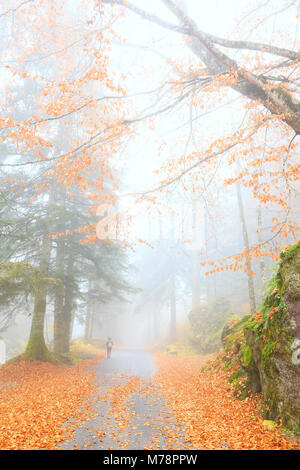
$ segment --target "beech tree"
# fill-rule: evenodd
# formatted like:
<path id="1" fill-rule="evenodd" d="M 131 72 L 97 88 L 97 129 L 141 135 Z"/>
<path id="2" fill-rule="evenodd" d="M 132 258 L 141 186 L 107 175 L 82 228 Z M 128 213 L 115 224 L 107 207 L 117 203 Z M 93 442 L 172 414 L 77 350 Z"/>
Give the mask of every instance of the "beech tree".
<path id="1" fill-rule="evenodd" d="M 28 184 L 44 207 L 51 207 L 51 190 L 59 185 L 64 187 L 64 201 L 71 201 L 78 193 L 89 201 L 89 212 L 95 216 L 99 207 L 107 204 L 110 217 L 118 221 L 119 241 L 124 249 L 133 246 L 138 240 L 131 241 L 130 229 L 135 227 L 135 215 L 129 212 L 125 202 L 130 200 L 133 206 L 153 205 L 157 210 L 165 204 L 171 209 L 175 199 L 200 201 L 204 211 L 202 229 L 206 239 L 206 248 L 194 253 L 195 279 L 202 275 L 244 269 L 247 278 L 251 312 L 256 309 L 255 288 L 253 279 L 255 259 L 278 258 L 280 245 L 295 239 L 298 233 L 297 204 L 299 166 L 297 155 L 300 125 L 299 112 L 299 49 L 297 41 L 298 22 L 297 1 L 282 1 L 278 9 L 269 2 L 259 1 L 242 14 L 237 24 L 243 32 L 236 30 L 222 37 L 203 30 L 189 12 L 189 1 L 162 0 L 143 6 L 132 0 L 99 0 L 75 5 L 71 0 L 59 5 L 48 0 L 32 0 L 23 2 L 4 0 L 1 11 L 3 88 L 1 95 L 0 131 L 2 152 L 1 171 L 10 179 L 16 169 L 21 169 L 32 178 Z M 154 147 L 158 162 L 149 188 L 123 190 L 122 173 L 129 163 L 130 143 L 150 132 L 158 141 Z M 222 206 L 225 193 L 235 189 L 242 236 L 232 233 L 232 238 L 242 237 L 243 247 L 237 252 L 210 250 L 209 228 L 220 224 L 226 216 L 226 207 Z M 45 274 L 53 264 L 55 250 L 57 271 L 76 271 L 76 266 L 63 240 L 53 241 L 50 209 L 43 230 L 38 269 Z M 144 80 L 143 66 L 131 66 L 126 60 L 126 54 L 115 54 L 121 47 L 136 50 L 140 57 L 150 53 L 157 58 L 148 80 Z M 242 202 L 244 191 L 250 194 L 259 208 L 255 240 Z M 130 36 L 132 22 L 137 20 L 154 27 L 148 35 L 149 43 L 144 45 L 138 36 L 132 44 L 125 36 Z M 273 17 L 283 19 L 287 11 L 290 18 L 280 21 L 278 35 L 267 41 L 264 29 Z M 34 310 L 38 319 L 34 323 L 41 333 L 46 293 L 41 291 Z M 81 231 L 87 235 L 84 243 L 97 245 L 99 241 L 96 230 L 85 224 L 83 217 Z M 268 227 L 262 227 L 261 215 L 266 208 L 274 210 Z M 208 119 L 216 112 L 224 119 L 218 127 Z M 62 299 L 57 292 L 55 309 L 58 316 L 62 308 Z M 64 305 L 68 305 L 68 324 L 72 301 L 65 291 Z M 175 313 L 174 282 L 171 278 L 171 304 Z M 173 124 L 172 136 L 168 137 L 166 122 Z M 195 280 L 194 302 L 200 297 Z M 61 219 L 59 231 L 65 232 L 66 225 Z M 261 261 L 261 273 L 264 278 L 265 265 Z M 169 33 L 162 40 L 160 31 Z"/>
<path id="2" fill-rule="evenodd" d="M 206 113 L 213 111 L 209 99 L 217 96 L 220 102 L 215 109 L 224 104 L 229 88 L 243 97 L 240 106 L 245 108 L 245 116 L 239 129 L 235 132 L 215 139 L 193 152 L 173 158 L 169 166 L 164 165 L 159 171 L 162 178 L 158 186 L 143 192 L 144 196 L 153 197 L 156 203 L 161 195 L 180 181 L 196 182 L 201 168 L 207 174 L 218 159 L 225 155 L 241 159 L 241 173 L 238 177 L 242 184 L 252 184 L 254 196 L 264 204 L 275 200 L 287 214 L 289 204 L 274 196 L 269 189 L 258 195 L 257 187 L 261 184 L 257 172 L 248 173 L 246 182 L 245 172 L 252 142 L 252 153 L 259 154 L 261 149 L 261 135 L 267 128 L 271 133 L 280 128 L 281 141 L 267 147 L 264 157 L 256 156 L 262 165 L 272 162 L 278 167 L 271 184 L 283 176 L 289 183 L 296 178 L 297 166 L 292 160 L 299 130 L 298 73 L 298 54 L 296 45 L 291 50 L 281 38 L 282 46 L 266 42 L 236 39 L 237 34 L 227 37 L 216 36 L 200 29 L 188 13 L 183 1 L 162 0 L 154 10 L 145 10 L 133 2 L 120 0 L 99 0 L 83 12 L 80 6 L 71 13 L 69 2 L 60 13 L 51 2 L 39 0 L 17 4 L 6 2 L 1 18 L 6 28 L 14 31 L 14 45 L 7 53 L 7 73 L 23 80 L 35 80 L 38 85 L 40 104 L 23 120 L 19 121 L 4 114 L 2 120 L 3 142 L 14 141 L 36 153 L 35 159 L 3 165 L 46 165 L 72 194 L 72 184 L 84 190 L 94 188 L 92 198 L 95 208 L 101 199 L 103 180 L 99 175 L 96 181 L 90 179 L 91 171 L 99 162 L 95 152 L 101 152 L 102 173 L 110 176 L 114 188 L 105 198 L 113 201 L 119 182 L 112 164 L 112 154 L 117 156 L 128 136 L 133 136 L 138 123 L 166 115 L 184 105 Z M 155 98 L 145 110 L 137 110 L 135 115 L 127 106 L 135 95 L 128 92 L 121 84 L 123 77 L 111 73 L 110 52 L 115 45 L 120 21 L 125 21 L 131 14 L 173 34 L 171 39 L 187 50 L 186 61 L 176 63 L 176 56 L 162 57 L 162 61 L 168 64 L 173 76 L 152 88 L 137 94 Z M 287 10 L 297 9 L 297 1 L 292 1 L 276 11 L 262 1 L 240 19 L 240 23 L 260 34 L 260 25 L 274 15 L 280 16 Z M 74 129 L 73 138 L 53 155 L 40 158 L 40 147 L 52 147 L 51 138 L 45 139 L 48 130 L 53 129 L 60 122 Z M 287 220 L 278 224 L 277 233 L 283 235 L 297 228 Z M 261 243 L 247 251 L 248 265 L 252 256 L 260 256 Z M 36 34 L 35 18 L 46 26 Z M 23 45 L 20 34 L 24 30 L 30 39 Z M 286 200 L 290 199 L 292 190 L 287 184 L 285 188 Z M 72 28 L 83 13 L 80 29 Z M 84 62 L 79 73 L 75 72 L 79 61 Z M 152 45 L 151 49 L 159 56 L 160 52 Z M 256 24 L 258 10 L 262 19 Z M 286 34 L 288 25 L 283 24 L 282 28 Z M 63 40 L 60 34 L 62 27 L 65 34 Z M 45 43 L 50 44 L 41 54 Z M 10 17 L 13 13 L 14 19 L 12 26 Z M 196 193 L 201 190 L 193 184 Z M 170 20 L 165 19 L 168 10 Z M 280 161 L 283 168 L 278 169 Z"/>
<path id="3" fill-rule="evenodd" d="M 224 105 L 229 96 L 234 100 L 241 96 L 239 108 L 245 110 L 241 124 L 235 132 L 210 141 L 205 147 L 196 143 L 194 152 L 180 154 L 169 159 L 169 163 L 160 168 L 160 175 L 164 175 L 159 184 L 143 194 L 157 203 L 159 194 L 167 193 L 180 184 L 200 198 L 206 190 L 204 185 L 200 186 L 201 172 L 209 179 L 216 168 L 217 161 L 226 156 L 228 169 L 235 175 L 223 182 L 227 185 L 238 184 L 252 188 L 252 194 L 262 205 L 277 204 L 282 211 L 281 220 L 274 218 L 272 235 L 251 245 L 246 240 L 246 233 L 244 229 L 245 250 L 232 261 L 222 259 L 217 261 L 221 269 L 234 269 L 244 267 L 251 277 L 251 258 L 262 257 L 268 251 L 270 256 L 278 257 L 278 246 L 271 246 L 270 241 L 278 239 L 279 243 L 290 234 L 295 240 L 298 229 L 296 219 L 290 215 L 294 208 L 292 201 L 298 190 L 292 183 L 298 179 L 297 151 L 299 128 L 299 54 L 296 41 L 290 48 L 288 25 L 284 21 L 279 27 L 282 36 L 276 35 L 279 45 L 268 42 L 236 39 L 241 35 L 239 31 L 228 37 L 220 37 L 203 31 L 188 13 L 188 2 L 164 0 L 144 9 L 135 2 L 118 0 L 104 0 L 98 3 L 124 13 L 128 19 L 136 17 L 171 32 L 173 44 L 186 48 L 187 59 L 177 63 L 170 47 L 165 62 L 172 65 L 172 76 L 168 82 L 173 94 L 164 92 L 161 106 L 153 105 L 151 118 L 186 105 L 202 112 L 186 121 L 186 125 L 191 127 L 187 141 L 201 139 L 201 131 L 193 129 L 193 122 Z M 277 10 L 264 2 L 258 2 L 255 8 L 250 8 L 239 21 L 250 33 L 262 36 L 261 26 L 274 16 L 280 18 L 288 10 L 295 13 L 293 25 L 297 31 L 297 1 L 284 4 Z M 253 311 L 255 306 L 252 282 L 249 276 L 249 289 Z M 156 49 L 154 40 L 149 49 L 154 52 L 165 51 Z M 218 104 L 212 105 L 210 99 L 218 97 Z M 234 170 L 233 165 L 238 160 L 239 170 Z M 233 90 L 234 94 L 228 96 L 228 90 Z M 160 90 L 167 83 L 162 82 Z"/>
<path id="4" fill-rule="evenodd" d="M 229 86 L 251 100 L 259 101 L 270 113 L 278 116 L 292 128 L 298 135 L 300 131 L 299 115 L 300 103 L 297 97 L 297 78 L 289 79 L 283 75 L 278 77 L 266 73 L 260 74 L 255 73 L 231 58 L 229 54 L 225 54 L 218 46 L 234 51 L 237 50 L 258 51 L 264 54 L 270 54 L 280 58 L 281 62 L 272 68 L 272 72 L 279 70 L 283 74 L 283 68 L 288 68 L 290 75 L 297 66 L 299 59 L 298 51 L 276 46 L 271 44 L 237 40 L 218 37 L 206 33 L 198 28 L 196 24 L 180 5 L 183 2 L 168 0 L 161 0 L 162 5 L 166 6 L 173 14 L 179 24 L 170 23 L 153 14 L 139 8 L 129 1 L 117 0 L 101 0 L 100 4 L 110 4 L 122 6 L 144 19 L 155 23 L 163 28 L 185 36 L 187 45 L 206 67 L 204 76 L 209 82 L 215 77 L 221 76 L 224 80 L 224 86 Z M 295 1 L 290 3 L 288 7 L 296 6 L 297 2 Z M 197 81 L 201 77 L 194 77 L 193 80 Z"/>

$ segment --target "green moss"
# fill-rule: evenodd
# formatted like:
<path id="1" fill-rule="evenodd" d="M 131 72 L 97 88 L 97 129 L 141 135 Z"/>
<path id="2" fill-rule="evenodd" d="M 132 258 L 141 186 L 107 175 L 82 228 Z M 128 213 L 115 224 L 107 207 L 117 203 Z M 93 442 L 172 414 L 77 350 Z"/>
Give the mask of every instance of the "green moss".
<path id="1" fill-rule="evenodd" d="M 264 347 L 262 351 L 262 366 L 265 371 L 266 371 L 269 369 L 270 365 L 270 357 L 274 349 L 276 343 L 274 342 L 267 342 Z"/>
<path id="2" fill-rule="evenodd" d="M 265 359 L 270 356 L 275 346 L 275 342 L 268 342 L 265 346 L 262 352 L 262 356 L 264 360 Z"/>
<path id="3" fill-rule="evenodd" d="M 263 417 L 267 419 L 277 419 L 278 417 L 277 409 L 278 401 L 277 394 L 276 394 L 274 389 L 271 384 L 270 382 L 268 388 L 264 390 L 264 400 Z"/>
<path id="4" fill-rule="evenodd" d="M 270 332 L 270 327 L 280 323 L 284 310 L 284 304 L 279 284 L 279 279 L 277 274 L 274 274 L 270 280 L 266 292 L 265 299 L 260 310 L 260 319 L 258 320 L 255 316 L 251 316 L 244 326 L 245 328 L 255 332 L 258 341 L 264 338 L 264 342 L 266 337 L 271 335 L 267 334 Z"/>
<path id="5" fill-rule="evenodd" d="M 280 253 L 280 257 L 282 261 L 288 261 L 295 257 L 297 250 L 299 250 L 300 248 L 300 241 L 288 247 Z"/>
<path id="6" fill-rule="evenodd" d="M 55 358 L 54 354 L 50 352 L 46 345 L 43 337 L 39 334 L 31 334 L 26 349 L 24 353 L 24 359 L 31 361 L 36 360 L 48 362 L 57 363 L 57 359 Z"/>
<path id="7" fill-rule="evenodd" d="M 264 418 L 274 420 L 281 419 L 282 423 L 294 432 L 299 426 L 300 409 L 295 392 L 297 386 L 298 372 L 291 362 L 291 346 L 294 339 L 291 321 L 297 322 L 295 317 L 300 296 L 300 242 L 281 252 L 281 258 L 276 272 L 269 281 L 266 291 L 264 300 L 257 314 L 244 317 L 223 330 L 222 341 L 225 352 L 223 359 L 227 370 L 232 370 L 229 380 L 235 387 L 234 395 L 238 398 L 245 398 L 250 390 L 256 392 L 262 391 L 264 398 Z M 277 365 L 280 364 L 280 371 Z"/>
<path id="8" fill-rule="evenodd" d="M 281 294 L 284 295 L 285 301 L 295 301 L 300 299 L 300 241 L 294 245 L 289 247 L 285 251 L 281 253 L 281 259 L 279 268 L 278 279 L 278 283 L 280 287 Z"/>
<path id="9" fill-rule="evenodd" d="M 224 349 L 227 351 L 231 350 L 235 346 L 237 350 L 240 348 L 240 344 L 244 341 L 243 334 L 243 327 L 247 322 L 252 315 L 246 315 L 240 319 L 229 326 L 228 324 L 224 329 L 221 336 Z"/>
<path id="10" fill-rule="evenodd" d="M 234 359 L 228 359 L 230 360 L 226 360 L 224 366 L 226 369 L 232 366 L 233 365 Z"/>
<path id="11" fill-rule="evenodd" d="M 249 367 L 252 362 L 252 356 L 250 348 L 247 344 L 244 348 L 243 355 L 243 359 L 246 366 Z"/>

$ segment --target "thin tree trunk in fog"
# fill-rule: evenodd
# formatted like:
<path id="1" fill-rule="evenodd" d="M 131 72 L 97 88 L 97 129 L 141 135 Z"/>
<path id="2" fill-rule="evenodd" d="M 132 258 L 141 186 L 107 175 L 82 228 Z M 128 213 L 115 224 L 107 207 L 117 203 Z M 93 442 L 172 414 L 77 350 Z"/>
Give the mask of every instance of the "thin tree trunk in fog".
<path id="1" fill-rule="evenodd" d="M 157 317 L 158 315 L 156 311 L 154 311 L 152 315 L 153 319 L 153 337 L 154 341 L 157 341 L 158 339 L 158 330 Z"/>
<path id="2" fill-rule="evenodd" d="M 199 304 L 200 300 L 200 283 L 199 262 L 199 258 L 197 252 L 194 250 L 192 253 L 192 271 L 193 269 L 192 276 L 192 308 L 193 308 Z"/>
<path id="3" fill-rule="evenodd" d="M 261 203 L 259 202 L 257 210 L 257 228 L 258 240 L 259 244 L 262 244 L 263 240 L 262 239 L 262 212 Z M 260 256 L 260 269 L 261 285 L 261 289 L 262 295 L 263 295 L 265 288 L 266 279 L 265 264 L 264 257 Z"/>
<path id="4" fill-rule="evenodd" d="M 70 339 L 72 314 L 73 300 L 73 287 L 71 279 L 67 279 L 66 282 L 64 301 L 63 314 L 63 318 L 62 316 L 63 322 L 62 326 L 63 328 L 63 352 L 68 353 L 70 349 Z M 67 262 L 66 271 L 67 276 L 71 278 L 73 270 L 74 264 L 74 259 L 71 250 L 69 250 L 68 258 Z"/>
<path id="5" fill-rule="evenodd" d="M 30 334 L 27 346 L 24 354 L 27 359 L 32 360 L 50 360 L 50 354 L 45 342 L 44 333 L 44 327 L 46 307 L 47 291 L 47 287 L 43 282 L 37 291 L 36 291 L 34 299 L 34 306 Z M 50 238 L 51 224 L 51 213 L 53 209 L 53 191 L 51 191 L 49 197 L 44 229 L 43 233 L 41 250 L 39 268 L 42 273 L 47 276 L 49 268 L 52 245 L 52 239 Z"/>
<path id="6" fill-rule="evenodd" d="M 57 292 L 55 296 L 54 313 L 54 352 L 58 353 L 62 353 L 64 349 L 63 344 L 63 332 L 62 323 L 63 311 L 64 295 L 63 291 L 61 292 Z"/>
<path id="7" fill-rule="evenodd" d="M 63 353 L 63 338 L 62 319 L 63 315 L 64 293 L 64 289 L 62 286 L 58 286 L 55 291 L 54 310 L 54 352 L 59 353 Z M 65 242 L 63 237 L 59 237 L 57 244 L 56 257 L 56 273 L 63 275 L 64 271 L 64 256 Z"/>
<path id="8" fill-rule="evenodd" d="M 91 321 L 91 313 L 92 305 L 91 298 L 92 282 L 90 278 L 88 281 L 87 306 L 86 304 L 86 307 L 85 327 L 85 332 L 84 337 L 86 342 L 88 341 L 90 337 Z"/>
<path id="9" fill-rule="evenodd" d="M 171 343 L 172 343 L 176 342 L 176 293 L 175 288 L 176 290 L 175 277 L 173 272 L 171 275 L 170 297 L 170 339 Z"/>
<path id="10" fill-rule="evenodd" d="M 75 320 L 75 311 L 73 307 L 71 314 L 71 318 L 70 331 L 70 341 L 72 340 L 73 336 L 73 332 Z"/>
<path id="11" fill-rule="evenodd" d="M 90 316 L 89 333 L 89 339 L 93 339 L 94 324 L 95 312 L 93 307 L 92 307 L 90 312 Z"/>
<path id="12" fill-rule="evenodd" d="M 199 304 L 200 300 L 200 268 L 199 259 L 195 245 L 192 254 L 192 308 Z M 198 230 L 197 224 L 196 201 L 193 201 L 193 218 L 192 222 L 193 226 L 193 233 L 194 241 L 196 244 L 197 236 L 197 228 Z"/>
<path id="13" fill-rule="evenodd" d="M 48 322 L 47 313 L 45 313 L 45 340 L 48 344 L 49 342 L 48 327 Z"/>
<path id="14" fill-rule="evenodd" d="M 175 274 L 174 269 L 175 271 L 174 256 L 172 259 L 172 269 L 170 281 L 170 342 L 172 343 L 176 342 L 176 287 Z M 172 211 L 171 218 L 171 234 L 170 238 L 173 243 L 174 241 L 175 225 L 174 218 L 174 214 Z"/>
<path id="15" fill-rule="evenodd" d="M 54 311 L 54 352 L 59 354 L 64 352 L 63 324 L 63 316 L 64 294 L 64 286 L 57 286 L 55 290 Z M 66 242 L 64 237 L 57 237 L 56 260 L 56 273 L 57 277 L 62 277 L 64 283 L 65 265 L 65 254 Z M 60 233 L 65 232 L 65 224 L 64 213 L 57 224 L 57 232 Z M 63 189 L 62 192 L 58 196 L 59 207 L 65 207 L 65 193 Z M 62 194 L 63 194 L 63 198 L 61 199 Z"/>
<path id="16" fill-rule="evenodd" d="M 204 212 L 204 229 L 205 247 L 205 251 L 206 261 L 208 258 L 209 246 L 208 227 L 208 220 L 207 207 L 205 207 Z M 207 275 L 206 277 L 205 275 L 206 292 L 207 302 L 211 301 L 210 300 L 210 277 Z"/>
<path id="17" fill-rule="evenodd" d="M 242 230 L 245 250 L 246 250 L 246 256 L 248 256 L 249 250 L 249 241 L 247 227 L 244 212 L 244 208 L 242 199 L 240 183 L 239 184 L 239 180 L 236 184 L 237 200 L 238 200 L 239 212 L 242 226 Z M 248 282 L 248 289 L 250 308 L 251 313 L 254 314 L 256 310 L 255 293 L 254 286 L 253 277 L 251 273 L 251 262 L 247 259 L 246 263 L 246 267 Z"/>

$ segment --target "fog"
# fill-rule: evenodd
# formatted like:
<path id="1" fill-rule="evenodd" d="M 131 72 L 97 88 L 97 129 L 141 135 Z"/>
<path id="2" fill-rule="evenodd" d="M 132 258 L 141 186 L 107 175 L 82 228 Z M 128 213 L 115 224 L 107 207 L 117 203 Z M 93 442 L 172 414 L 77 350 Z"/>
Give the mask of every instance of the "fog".
<path id="1" fill-rule="evenodd" d="M 118 347 L 164 349 L 178 343 L 197 349 L 197 339 L 188 314 L 193 310 L 202 307 L 208 312 L 220 312 L 221 322 L 216 321 L 214 334 L 229 320 L 258 310 L 268 282 L 277 265 L 280 249 L 298 240 L 299 204 L 299 135 L 280 107 L 276 111 L 262 93 L 240 90 L 247 77 L 245 69 L 252 75 L 251 87 L 261 77 L 277 90 L 282 85 L 297 104 L 299 99 L 299 69 L 295 61 L 272 52 L 222 44 L 213 37 L 272 45 L 285 49 L 299 50 L 298 3 L 279 0 L 249 2 L 245 0 L 177 1 L 172 2 L 139 0 L 130 2 L 131 8 L 121 8 L 113 2 L 85 2 L 70 0 L 63 2 L 59 13 L 50 2 L 41 2 L 39 11 L 13 1 L 2 2 L 0 17 L 1 51 L 1 248 L 3 291 L 0 300 L 0 336 L 6 346 L 6 360 L 24 352 L 28 343 L 39 296 L 44 297 L 45 307 L 42 327 L 47 348 L 67 351 L 74 340 L 103 346 L 109 336 Z M 201 36 L 175 30 L 183 25 L 205 32 L 212 48 L 204 42 L 202 56 L 194 43 Z M 223 64 L 214 48 L 227 57 Z M 170 3 L 180 8 L 178 15 L 169 7 Z M 200 329 L 205 330 L 208 324 L 203 316 Z M 67 330 L 67 346 L 60 339 Z"/>

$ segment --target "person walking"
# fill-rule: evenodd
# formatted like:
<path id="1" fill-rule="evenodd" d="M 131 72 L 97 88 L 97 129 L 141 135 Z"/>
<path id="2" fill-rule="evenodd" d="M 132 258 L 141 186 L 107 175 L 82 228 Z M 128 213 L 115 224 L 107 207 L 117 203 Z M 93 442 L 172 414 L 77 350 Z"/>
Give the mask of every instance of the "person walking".
<path id="1" fill-rule="evenodd" d="M 111 351 L 113 346 L 113 342 L 111 338 L 109 337 L 107 342 L 106 342 L 107 358 L 111 358 Z"/>

